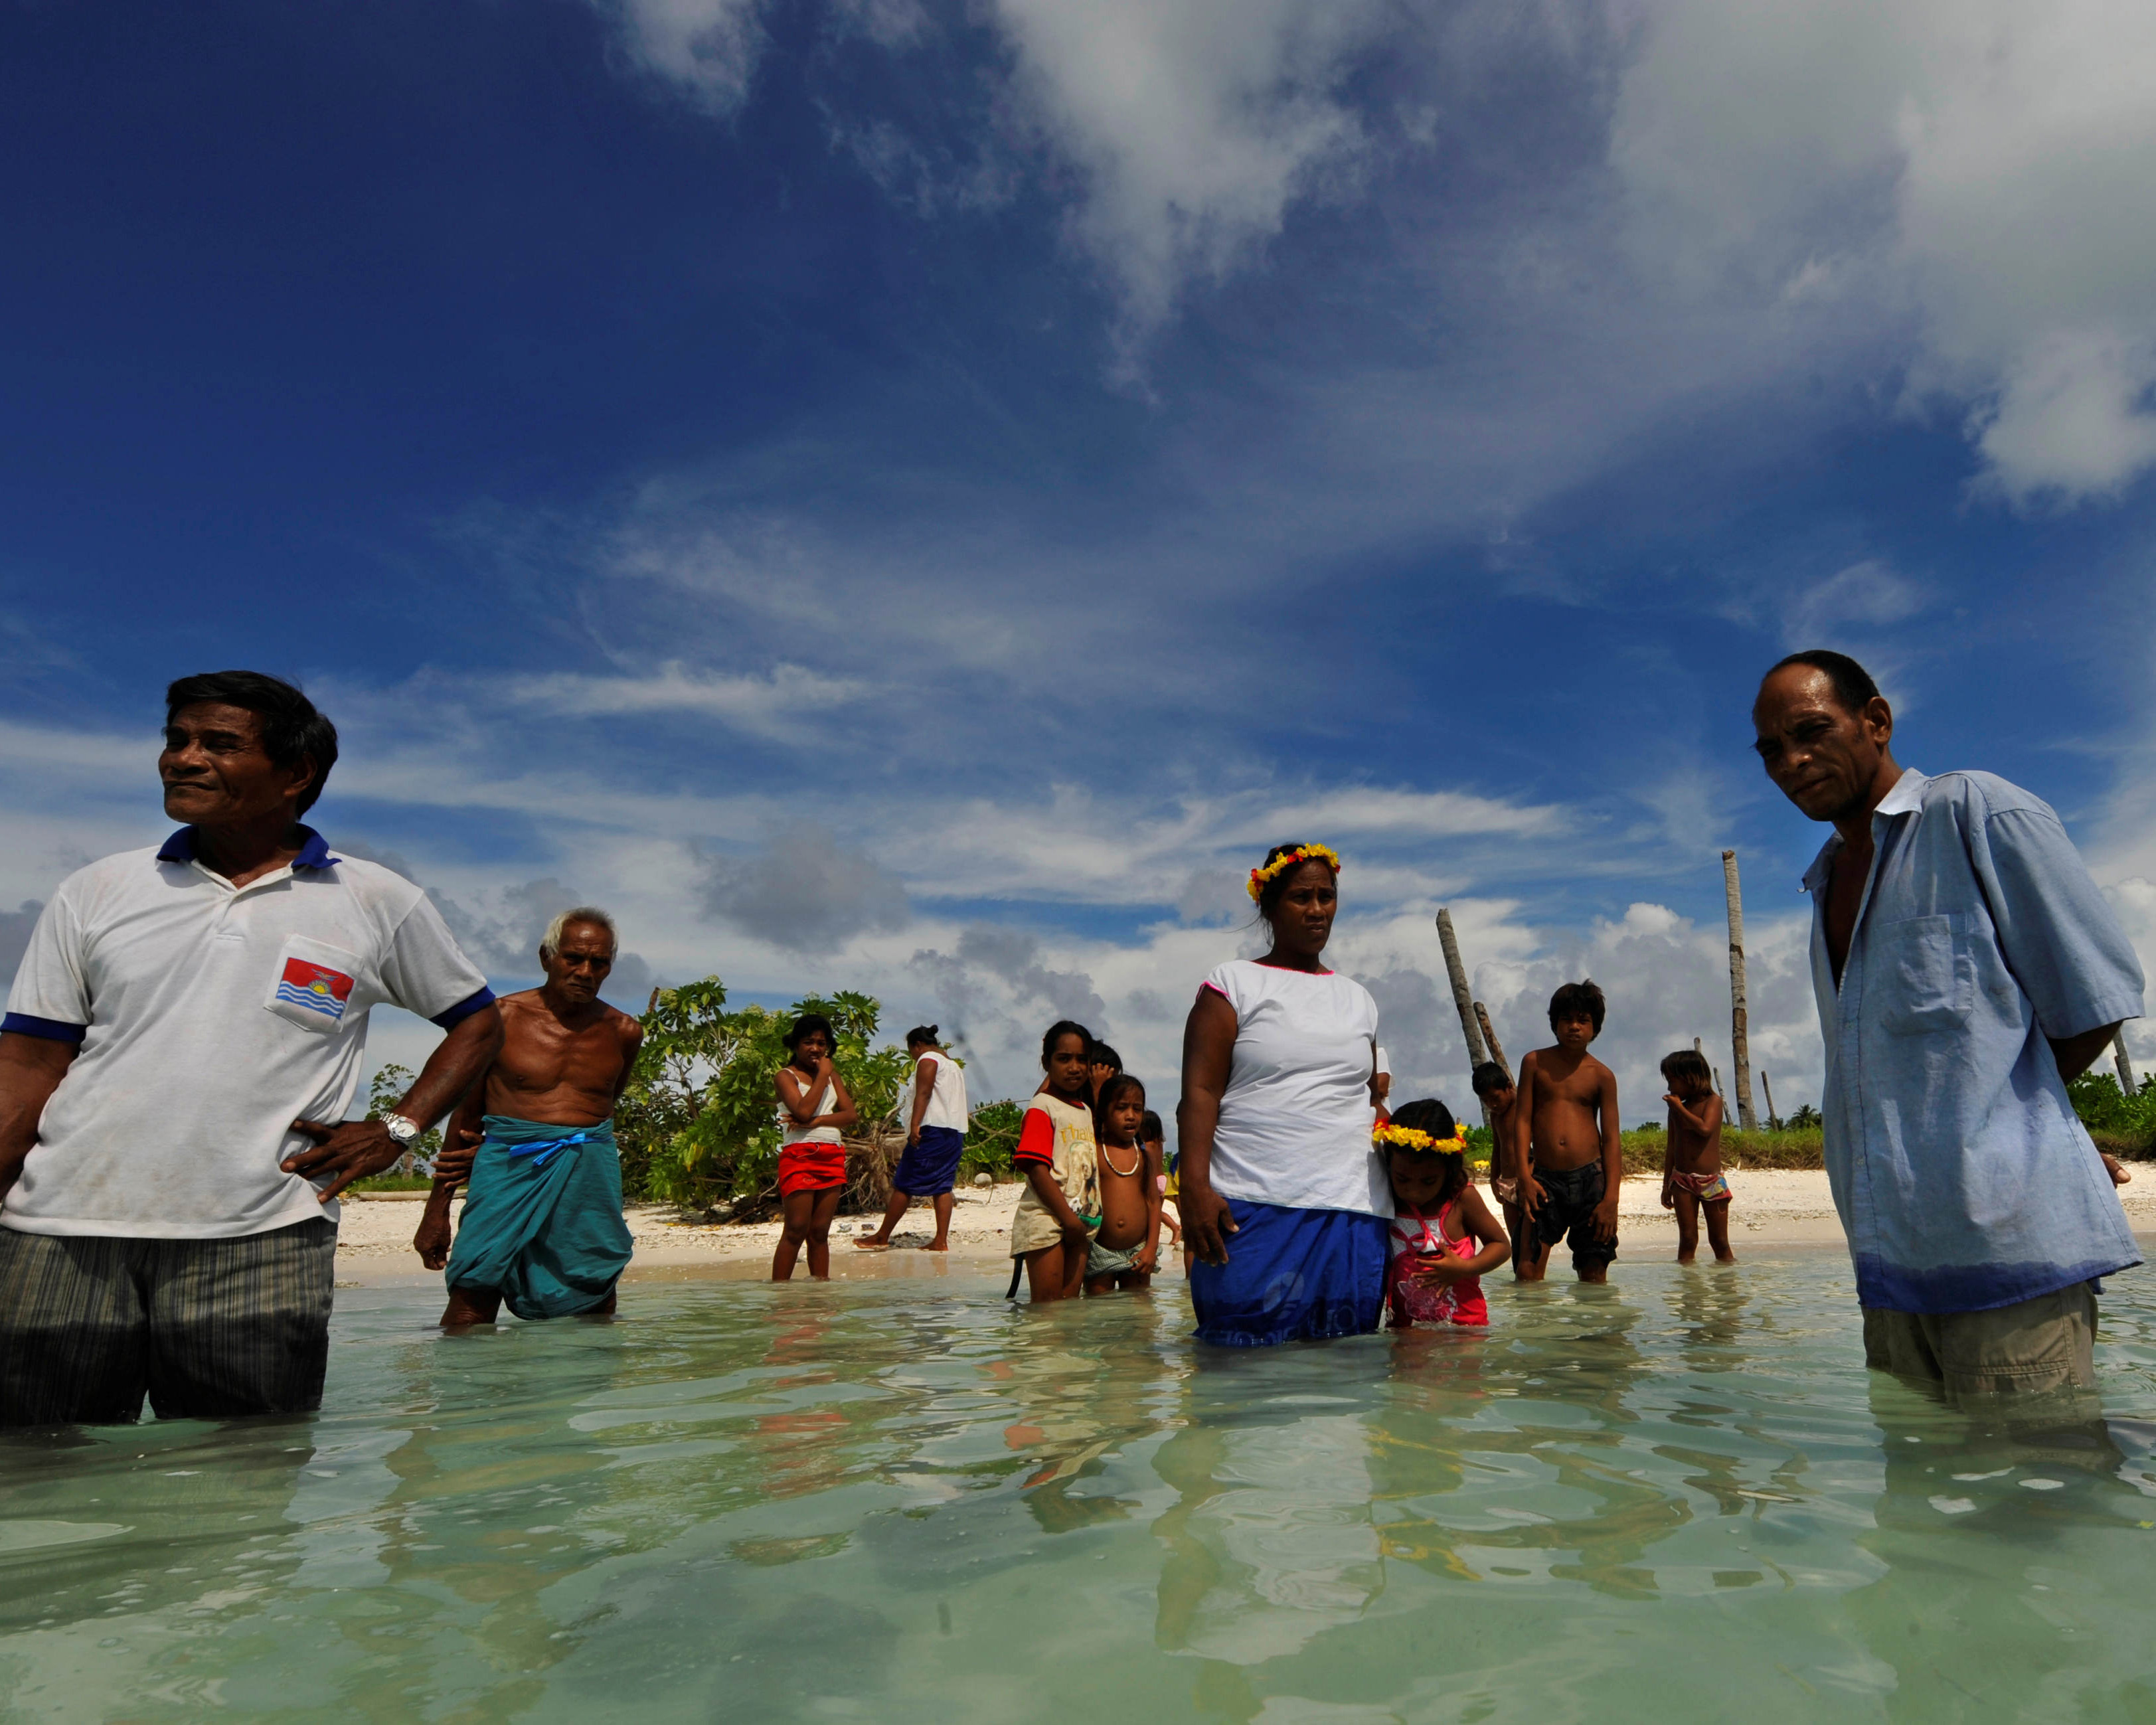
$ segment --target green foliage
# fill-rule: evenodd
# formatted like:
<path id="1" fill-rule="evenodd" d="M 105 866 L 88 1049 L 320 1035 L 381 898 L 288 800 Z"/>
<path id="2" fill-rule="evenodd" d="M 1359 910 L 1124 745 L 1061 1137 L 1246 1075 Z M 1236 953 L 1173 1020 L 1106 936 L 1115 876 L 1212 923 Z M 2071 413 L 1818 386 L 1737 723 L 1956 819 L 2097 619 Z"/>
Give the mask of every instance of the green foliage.
<path id="1" fill-rule="evenodd" d="M 1000 1181 L 1014 1177 L 1013 1155 L 1021 1131 L 1026 1104 L 1008 1100 L 987 1103 L 971 1111 L 959 1172 L 961 1183 L 970 1182 L 976 1173 L 985 1171 Z"/>
<path id="2" fill-rule="evenodd" d="M 1805 1104 L 1784 1122 L 1785 1128 L 1793 1131 L 1823 1132 L 1823 1117 L 1812 1105 Z"/>
<path id="3" fill-rule="evenodd" d="M 726 1199 L 738 1203 L 756 1199 L 774 1183 L 780 1135 L 774 1088 L 778 1070 L 788 1058 L 782 1039 L 798 1015 L 818 1011 L 830 1019 L 838 1035 L 833 1063 L 858 1106 L 864 1132 L 884 1123 L 895 1111 L 909 1063 L 902 1048 L 871 1048 L 880 1009 L 875 999 L 854 992 L 804 998 L 783 1014 L 753 1005 L 729 1011 L 724 984 L 716 977 L 660 993 L 642 1019 L 645 1036 L 636 1069 L 615 1114 L 625 1191 L 696 1209 Z"/>
<path id="4" fill-rule="evenodd" d="M 380 1189 L 403 1189 L 431 1183 L 425 1175 L 442 1145 L 439 1128 L 430 1128 L 388 1170 L 374 1179 L 357 1183 Z M 378 1120 L 394 1111 L 397 1105 L 416 1081 L 414 1074 L 399 1065 L 389 1062 L 378 1070 L 372 1081 L 367 1120 Z"/>
<path id="5" fill-rule="evenodd" d="M 2108 1072 L 2087 1071 L 2069 1082 L 2068 1092 L 2076 1116 L 2105 1148 L 2128 1153 L 2145 1153 L 2156 1142 L 2156 1075 L 2144 1078 L 2133 1096 L 2124 1094 L 2118 1081 Z"/>
<path id="6" fill-rule="evenodd" d="M 1817 1129 L 1756 1130 L 1749 1132 L 1726 1127 L 1722 1133 L 1723 1157 L 1727 1166 L 1761 1169 L 1818 1169 L 1823 1168 L 1823 1134 Z M 1660 1127 L 1621 1131 L 1620 1137 L 1621 1160 L 1627 1175 L 1658 1174 L 1663 1168 L 1668 1147 L 1667 1132 Z"/>

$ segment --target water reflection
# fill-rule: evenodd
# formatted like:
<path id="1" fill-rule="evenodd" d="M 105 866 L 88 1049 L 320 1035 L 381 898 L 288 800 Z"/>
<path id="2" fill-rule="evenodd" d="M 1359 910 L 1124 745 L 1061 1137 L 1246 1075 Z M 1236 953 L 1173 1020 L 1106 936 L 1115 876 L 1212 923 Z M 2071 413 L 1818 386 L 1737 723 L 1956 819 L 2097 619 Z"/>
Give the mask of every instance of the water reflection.
<path id="1" fill-rule="evenodd" d="M 1020 1721 L 1092 1710 L 1210 1721 L 1558 1717 L 1948 1719 L 2149 1715 L 2142 1581 L 2156 1533 L 2148 1415 L 2156 1412 L 2156 1336 L 2130 1284 L 2114 1287 L 2102 1343 L 2110 1418 L 1986 1427 L 1861 1371 L 1844 1269 L 1754 1259 L 1738 1271 L 1640 1269 L 1608 1288 L 1507 1291 L 1487 1337 L 1416 1332 L 1252 1354 L 1195 1351 L 1180 1292 L 1019 1312 L 955 1278 L 848 1287 L 664 1286 L 619 1327 L 538 1327 L 444 1341 L 387 1293 L 340 1312 L 333 1405 L 316 1421 L 160 1426 L 0 1446 L 0 1698 L 20 1712 L 191 1720 L 211 1706 L 291 1717 Z"/>

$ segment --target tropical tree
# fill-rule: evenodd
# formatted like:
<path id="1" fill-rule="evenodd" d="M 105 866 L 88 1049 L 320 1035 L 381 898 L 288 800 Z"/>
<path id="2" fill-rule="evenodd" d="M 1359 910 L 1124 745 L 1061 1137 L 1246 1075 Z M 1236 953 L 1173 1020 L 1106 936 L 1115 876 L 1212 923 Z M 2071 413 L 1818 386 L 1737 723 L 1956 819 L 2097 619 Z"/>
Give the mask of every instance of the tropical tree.
<path id="1" fill-rule="evenodd" d="M 626 1189 L 692 1209 L 724 1204 L 737 1214 L 773 1201 L 780 1133 L 774 1088 L 778 1069 L 788 1058 L 783 1039 L 798 1015 L 815 1011 L 829 1019 L 837 1035 L 833 1064 L 855 1100 L 862 1124 L 848 1142 L 874 1163 L 865 1173 L 870 1188 L 885 1168 L 908 1057 L 901 1048 L 872 1046 L 881 1007 L 874 998 L 852 991 L 805 997 L 783 1013 L 752 1004 L 729 1011 L 724 983 L 715 977 L 655 993 L 642 1020 L 645 1034 L 638 1065 L 615 1115 Z"/>
<path id="2" fill-rule="evenodd" d="M 414 1075 L 399 1064 L 388 1062 L 377 1071 L 372 1081 L 367 1120 L 379 1120 L 390 1113 L 415 1081 Z M 419 1137 L 386 1173 L 404 1177 L 426 1173 L 442 1145 L 439 1128 L 431 1128 Z"/>

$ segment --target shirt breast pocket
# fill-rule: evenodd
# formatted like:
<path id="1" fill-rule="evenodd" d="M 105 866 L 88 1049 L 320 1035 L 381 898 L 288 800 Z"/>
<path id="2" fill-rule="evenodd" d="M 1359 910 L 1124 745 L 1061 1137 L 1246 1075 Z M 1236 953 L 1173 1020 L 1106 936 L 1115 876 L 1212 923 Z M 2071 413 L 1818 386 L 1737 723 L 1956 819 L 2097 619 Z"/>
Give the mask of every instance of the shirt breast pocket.
<path id="1" fill-rule="evenodd" d="M 1973 1007 L 1974 977 L 1964 942 L 1948 915 L 1933 915 L 1886 924 L 1874 936 L 1876 956 L 1867 968 L 1866 996 L 1876 1005 L 1878 1022 L 1892 1034 L 1915 1035 L 1960 1028 Z"/>
<path id="2" fill-rule="evenodd" d="M 364 963 L 357 955 L 323 942 L 293 935 L 286 939 L 279 952 L 264 1004 L 265 1009 L 302 1029 L 328 1035 L 342 1029 L 348 1014 L 364 1013 L 367 1003 L 360 995 Z"/>

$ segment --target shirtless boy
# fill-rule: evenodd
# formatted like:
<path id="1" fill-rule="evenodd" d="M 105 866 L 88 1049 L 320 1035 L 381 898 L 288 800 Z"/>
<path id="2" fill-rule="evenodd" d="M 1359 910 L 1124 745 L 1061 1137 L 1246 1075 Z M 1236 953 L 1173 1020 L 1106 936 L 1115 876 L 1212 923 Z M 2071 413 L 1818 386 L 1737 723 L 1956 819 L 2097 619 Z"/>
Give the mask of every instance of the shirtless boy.
<path id="1" fill-rule="evenodd" d="M 1662 1206 L 1675 1210 L 1679 1229 L 1678 1262 L 1687 1266 L 1696 1261 L 1701 1211 L 1705 1211 L 1710 1245 L 1718 1263 L 1736 1261 L 1728 1238 L 1728 1214 L 1732 1194 L 1721 1169 L 1722 1102 L 1713 1089 L 1712 1070 L 1702 1054 L 1690 1049 L 1671 1053 L 1661 1062 L 1661 1070 L 1670 1087 Z"/>
<path id="2" fill-rule="evenodd" d="M 1513 1120 L 1514 1167 L 1523 1223 L 1516 1252 L 1518 1280 L 1537 1282 L 1545 1276 L 1550 1249 L 1560 1240 L 1568 1239 L 1575 1271 L 1582 1282 L 1602 1283 L 1616 1254 L 1617 1215 L 1621 1168 L 1616 1085 L 1614 1073 L 1586 1050 L 1604 1024 L 1607 1004 L 1592 980 L 1561 986 L 1552 997 L 1548 1015 L 1556 1045 L 1527 1055 L 1522 1063 Z"/>
<path id="3" fill-rule="evenodd" d="M 503 1301 L 519 1318 L 612 1315 L 618 1280 L 633 1250 L 623 1214 L 619 1165 L 610 1117 L 632 1071 L 643 1034 L 639 1023 L 597 998 L 617 952 L 613 923 L 604 911 L 587 906 L 564 912 L 548 927 L 538 953 L 546 983 L 501 1001 L 505 1035 L 500 1053 L 454 1114 L 414 1245 L 429 1269 L 446 1267 L 449 1300 L 440 1321 L 445 1329 L 494 1322 Z M 471 1187 L 451 1249 L 449 1202 L 467 1176 Z"/>
<path id="4" fill-rule="evenodd" d="M 1101 1223 L 1090 1246 L 1084 1286 L 1089 1294 L 1104 1294 L 1114 1289 L 1145 1290 L 1157 1266 L 1162 1206 L 1160 1150 L 1142 1137 L 1146 1115 L 1144 1087 L 1136 1076 L 1119 1073 L 1106 1080 L 1096 1113 Z"/>
<path id="5" fill-rule="evenodd" d="M 1517 1241 L 1522 1238 L 1522 1214 L 1519 1206 L 1517 1178 L 1511 1171 L 1518 1091 L 1504 1066 L 1494 1060 L 1476 1067 L 1470 1079 L 1473 1091 L 1489 1111 L 1493 1148 L 1490 1178 L 1491 1194 L 1502 1208 L 1508 1238 Z"/>

